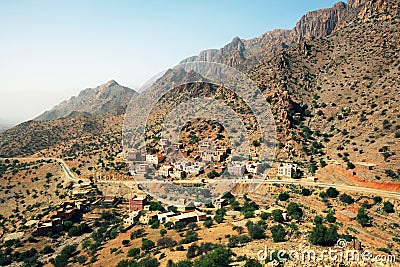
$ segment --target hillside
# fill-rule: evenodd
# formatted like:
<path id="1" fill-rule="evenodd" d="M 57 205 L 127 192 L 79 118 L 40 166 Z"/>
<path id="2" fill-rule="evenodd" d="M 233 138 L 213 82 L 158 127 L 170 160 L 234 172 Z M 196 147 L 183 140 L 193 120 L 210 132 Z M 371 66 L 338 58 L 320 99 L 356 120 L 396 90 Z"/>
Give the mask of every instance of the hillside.
<path id="1" fill-rule="evenodd" d="M 89 88 L 81 91 L 78 96 L 73 96 L 68 100 L 64 101 L 50 110 L 45 112 L 34 119 L 34 120 L 41 121 L 54 120 L 67 117 L 83 116 L 88 117 L 100 115 L 112 111 L 116 114 L 123 114 L 127 105 L 132 97 L 136 92 L 130 88 L 119 85 L 116 81 L 112 80 L 104 84 L 93 88 Z"/>

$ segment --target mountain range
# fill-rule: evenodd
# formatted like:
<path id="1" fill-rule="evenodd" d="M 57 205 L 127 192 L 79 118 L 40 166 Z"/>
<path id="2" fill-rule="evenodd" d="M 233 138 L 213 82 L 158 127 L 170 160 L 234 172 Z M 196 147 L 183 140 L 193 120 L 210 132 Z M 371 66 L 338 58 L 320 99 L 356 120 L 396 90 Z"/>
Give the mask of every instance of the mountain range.
<path id="1" fill-rule="evenodd" d="M 273 30 L 251 40 L 243 40 L 237 37 L 221 49 L 205 50 L 198 55 L 182 60 L 181 63 L 199 60 L 217 62 L 227 64 L 241 70 L 259 85 L 275 116 L 278 133 L 277 159 L 296 161 L 319 166 L 322 173 L 333 162 L 348 170 L 361 161 L 376 166 L 373 171 L 365 172 L 355 167 L 353 174 L 356 178 L 371 180 L 392 180 L 386 173 L 400 164 L 400 158 L 395 152 L 400 150 L 397 140 L 400 136 L 399 95 L 397 91 L 399 80 L 399 0 L 350 0 L 346 3 L 340 2 L 332 7 L 311 12 L 304 15 L 292 30 Z M 0 134 L 0 155 L 8 156 L 33 154 L 66 142 L 77 141 L 83 138 L 95 138 L 98 133 L 113 135 L 120 133 L 124 111 L 130 99 L 136 92 L 120 85 L 113 80 L 103 85 L 82 91 L 78 96 L 62 103 L 31 121 L 27 122 Z M 89 125 L 83 133 L 65 134 L 78 123 Z M 99 129 L 105 125 L 104 118 L 112 118 L 114 128 Z M 173 75 L 168 71 L 161 79 L 168 83 Z M 57 139 L 58 134 L 65 137 L 63 141 Z M 199 92 L 199 86 L 192 93 Z M 178 96 L 173 101 L 180 102 Z"/>

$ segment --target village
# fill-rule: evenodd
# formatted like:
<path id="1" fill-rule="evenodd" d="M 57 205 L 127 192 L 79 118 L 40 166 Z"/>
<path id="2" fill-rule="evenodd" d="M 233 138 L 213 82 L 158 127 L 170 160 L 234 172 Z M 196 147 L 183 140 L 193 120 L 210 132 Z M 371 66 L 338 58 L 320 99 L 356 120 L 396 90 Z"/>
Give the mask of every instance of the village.
<path id="1" fill-rule="evenodd" d="M 230 156 L 231 149 L 226 147 L 216 147 L 209 138 L 199 142 L 198 151 L 191 152 L 183 147 L 182 143 L 171 143 L 166 139 L 160 139 L 159 144 L 162 151 L 154 154 L 148 154 L 143 150 L 127 152 L 127 158 L 128 162 L 135 163 L 132 175 L 142 175 L 146 178 L 157 176 L 173 180 L 188 179 L 199 177 L 212 179 L 221 176 L 224 172 L 231 177 L 249 179 L 253 178 L 266 179 L 270 178 L 263 172 L 268 166 L 258 161 L 257 153 L 252 152 L 250 156 L 251 160 L 242 161 L 236 160 Z M 302 172 L 296 163 L 280 163 L 277 167 L 277 177 L 284 178 L 301 178 Z M 156 173 L 151 173 L 151 165 L 156 167 Z M 311 180 L 315 181 L 316 177 L 307 177 Z M 228 164 L 229 160 L 232 163 Z"/>

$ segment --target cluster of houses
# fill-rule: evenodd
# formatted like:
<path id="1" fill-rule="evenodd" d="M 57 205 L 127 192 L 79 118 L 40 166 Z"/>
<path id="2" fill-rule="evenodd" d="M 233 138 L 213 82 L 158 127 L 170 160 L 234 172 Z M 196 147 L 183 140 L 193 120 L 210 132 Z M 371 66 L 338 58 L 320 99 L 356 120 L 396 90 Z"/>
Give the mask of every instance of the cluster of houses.
<path id="1" fill-rule="evenodd" d="M 245 173 L 257 175 L 262 171 L 262 164 L 257 162 L 253 163 L 244 163 L 235 161 L 228 165 L 228 171 L 230 175 L 235 176 L 241 177 L 245 175 Z"/>
<path id="2" fill-rule="evenodd" d="M 49 219 L 38 221 L 36 226 L 32 233 L 33 236 L 46 236 L 53 233 L 56 233 L 62 230 L 63 222 L 68 221 L 73 221 L 79 217 L 87 206 L 87 202 L 80 200 L 76 200 L 74 201 L 65 201 L 59 204 Z"/>
<path id="3" fill-rule="evenodd" d="M 130 161 L 144 161 L 146 162 L 135 165 L 135 174 L 144 174 L 148 172 L 151 164 L 160 166 L 157 172 L 160 176 L 175 178 L 179 179 L 187 176 L 187 174 L 198 175 L 204 172 L 205 167 L 207 162 L 220 162 L 227 158 L 230 149 L 224 148 L 214 148 L 210 140 L 206 140 L 199 143 L 199 150 L 191 155 L 194 161 L 189 161 L 189 160 L 178 162 L 172 162 L 169 164 L 159 165 L 165 161 L 165 154 L 161 153 L 151 154 L 146 155 L 145 151 L 129 151 L 126 158 Z M 182 147 L 182 143 L 177 143 L 171 144 L 168 139 L 161 139 L 159 143 L 163 150 L 167 153 L 177 154 Z M 182 153 L 184 156 L 189 157 L 189 152 L 183 149 Z"/>
<path id="4" fill-rule="evenodd" d="M 156 220 L 161 224 L 170 223 L 174 225 L 178 223 L 183 223 L 198 222 L 206 218 L 206 213 L 202 212 L 197 209 L 199 207 L 204 204 L 194 202 L 186 203 L 186 201 L 182 200 L 183 205 L 178 207 L 175 211 L 168 211 L 164 212 L 158 211 L 150 211 L 150 206 L 146 196 L 133 196 L 129 201 L 129 208 L 130 212 L 124 220 L 125 225 L 130 226 L 137 222 L 147 225 L 150 222 Z M 213 203 L 216 208 L 220 208 L 227 204 L 226 200 L 222 199 L 218 199 Z"/>

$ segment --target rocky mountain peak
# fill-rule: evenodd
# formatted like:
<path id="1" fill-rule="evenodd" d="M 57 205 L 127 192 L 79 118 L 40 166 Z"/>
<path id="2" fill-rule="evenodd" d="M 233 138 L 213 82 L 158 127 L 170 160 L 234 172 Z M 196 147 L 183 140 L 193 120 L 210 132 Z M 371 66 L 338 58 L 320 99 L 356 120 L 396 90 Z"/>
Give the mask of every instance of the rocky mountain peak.
<path id="1" fill-rule="evenodd" d="M 103 84 L 94 88 L 88 88 L 81 91 L 78 96 L 71 97 L 70 99 L 64 101 L 50 110 L 45 112 L 36 118 L 35 120 L 52 120 L 69 117 L 81 116 L 83 113 L 86 116 L 94 116 L 106 113 L 115 110 L 119 110 L 118 113 L 125 109 L 131 98 L 136 92 L 130 88 L 122 86 L 114 80 L 111 80 Z"/>

